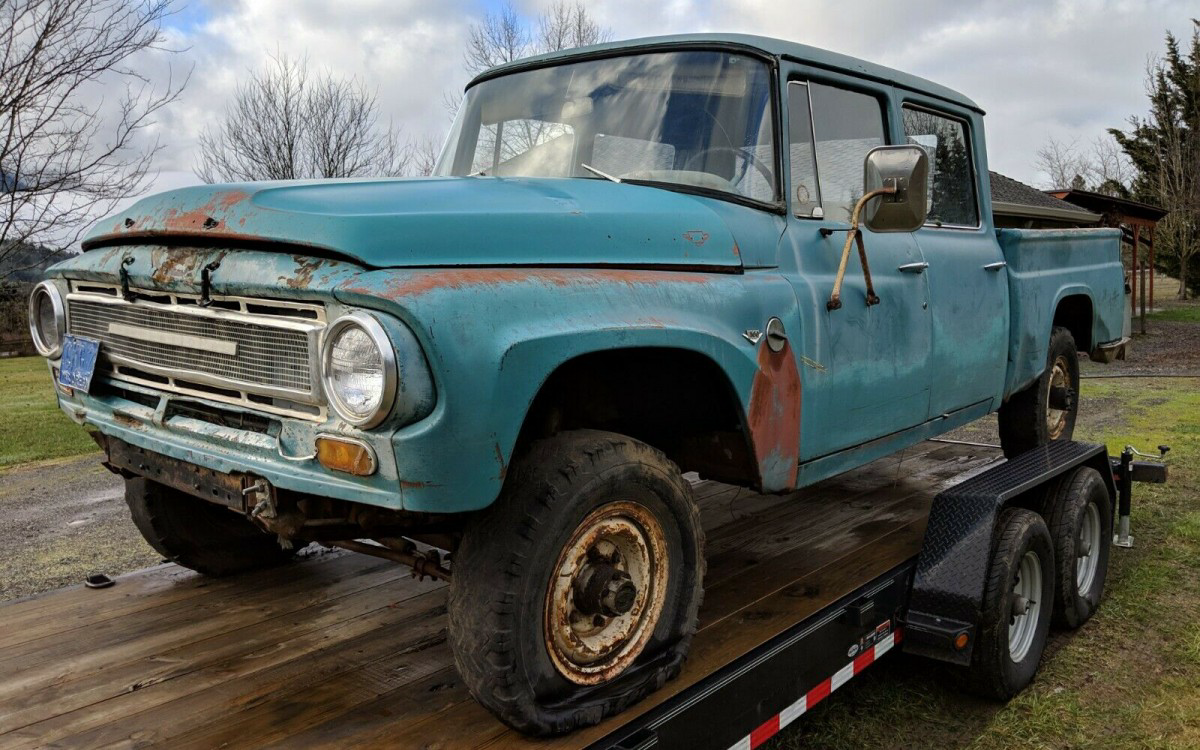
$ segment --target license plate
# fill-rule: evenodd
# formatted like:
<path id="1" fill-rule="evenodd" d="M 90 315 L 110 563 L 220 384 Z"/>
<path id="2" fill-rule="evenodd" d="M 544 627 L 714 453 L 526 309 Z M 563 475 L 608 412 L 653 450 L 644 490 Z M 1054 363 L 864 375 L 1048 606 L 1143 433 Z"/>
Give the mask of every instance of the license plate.
<path id="1" fill-rule="evenodd" d="M 94 372 L 100 346 L 100 342 L 93 339 L 71 335 L 66 335 L 64 343 L 59 372 L 59 384 L 84 392 L 88 392 Z"/>

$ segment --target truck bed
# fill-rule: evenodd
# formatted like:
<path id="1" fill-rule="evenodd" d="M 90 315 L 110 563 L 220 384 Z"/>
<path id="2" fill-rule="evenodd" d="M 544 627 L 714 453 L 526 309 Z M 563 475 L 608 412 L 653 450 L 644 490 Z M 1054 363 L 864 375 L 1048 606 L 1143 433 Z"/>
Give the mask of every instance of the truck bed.
<path id="1" fill-rule="evenodd" d="M 931 441 L 804 490 L 799 496 L 764 496 L 703 480 L 694 484 L 708 538 L 706 591 L 698 633 L 682 675 L 645 701 L 601 726 L 561 738 L 531 741 L 505 728 L 475 703 L 459 681 L 445 639 L 445 584 L 415 580 L 400 566 L 370 557 L 314 549 L 295 565 L 230 579 L 210 580 L 169 564 L 119 577 L 116 586 L 101 590 L 71 587 L 0 606 L 0 747 L 87 746 L 168 743 L 173 747 L 528 747 L 551 748 L 585 747 L 633 717 L 660 704 L 860 585 L 914 556 L 920 547 L 930 501 L 938 491 L 998 460 L 998 449 Z"/>

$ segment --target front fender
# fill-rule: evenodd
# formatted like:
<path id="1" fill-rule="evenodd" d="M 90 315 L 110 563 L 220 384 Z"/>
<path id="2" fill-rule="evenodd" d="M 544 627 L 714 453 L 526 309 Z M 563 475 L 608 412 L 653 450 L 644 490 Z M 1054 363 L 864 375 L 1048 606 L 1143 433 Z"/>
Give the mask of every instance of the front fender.
<path id="1" fill-rule="evenodd" d="M 415 331 L 427 355 L 439 397 L 430 417 L 397 431 L 393 438 L 405 509 L 438 512 L 467 511 L 488 506 L 499 494 L 523 421 L 541 386 L 565 362 L 588 353 L 625 348 L 655 347 L 688 350 L 708 357 L 726 373 L 744 409 L 748 406 L 758 367 L 758 348 L 741 335 L 748 329 L 761 329 L 770 315 L 788 315 L 796 308 L 790 286 L 775 273 L 739 274 L 638 270 L 461 269 L 419 271 L 385 270 L 363 273 L 335 289 L 336 297 L 347 304 L 378 309 L 401 318 Z"/>

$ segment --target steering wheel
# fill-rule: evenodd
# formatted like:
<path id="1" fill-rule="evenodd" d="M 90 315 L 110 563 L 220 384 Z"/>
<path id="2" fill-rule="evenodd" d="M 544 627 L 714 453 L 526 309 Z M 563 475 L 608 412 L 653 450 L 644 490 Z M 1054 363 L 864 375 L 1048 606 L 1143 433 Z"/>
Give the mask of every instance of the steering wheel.
<path id="1" fill-rule="evenodd" d="M 684 169 L 692 171 L 705 171 L 694 169 L 693 164 L 710 154 L 726 152 L 742 157 L 747 163 L 755 167 L 769 185 L 774 185 L 774 177 L 768 166 L 760 159 L 745 147 L 740 148 L 731 146 L 715 146 L 703 150 L 694 154 L 685 162 Z"/>

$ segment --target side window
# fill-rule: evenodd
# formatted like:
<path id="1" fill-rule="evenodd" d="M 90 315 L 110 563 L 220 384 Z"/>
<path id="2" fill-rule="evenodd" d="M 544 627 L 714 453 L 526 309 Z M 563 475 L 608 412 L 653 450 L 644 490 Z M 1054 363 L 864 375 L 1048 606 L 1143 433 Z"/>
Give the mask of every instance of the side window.
<path id="1" fill-rule="evenodd" d="M 791 194 L 792 209 L 795 215 L 808 218 L 814 216 L 814 210 L 821 206 L 817 177 L 808 86 L 804 83 L 791 82 L 788 87 L 789 127 L 789 159 L 791 179 Z"/>
<path id="2" fill-rule="evenodd" d="M 927 151 L 930 160 L 929 209 L 927 223 L 975 227 L 979 221 L 971 154 L 967 140 L 965 124 L 961 121 L 921 109 L 905 106 L 903 110 L 903 123 L 908 142 L 919 145 Z"/>
<path id="3" fill-rule="evenodd" d="M 819 177 L 820 197 L 825 217 L 845 221 L 850 219 L 855 204 L 862 194 L 865 157 L 870 150 L 886 143 L 884 113 L 880 100 L 870 95 L 810 82 L 817 173 Z"/>

